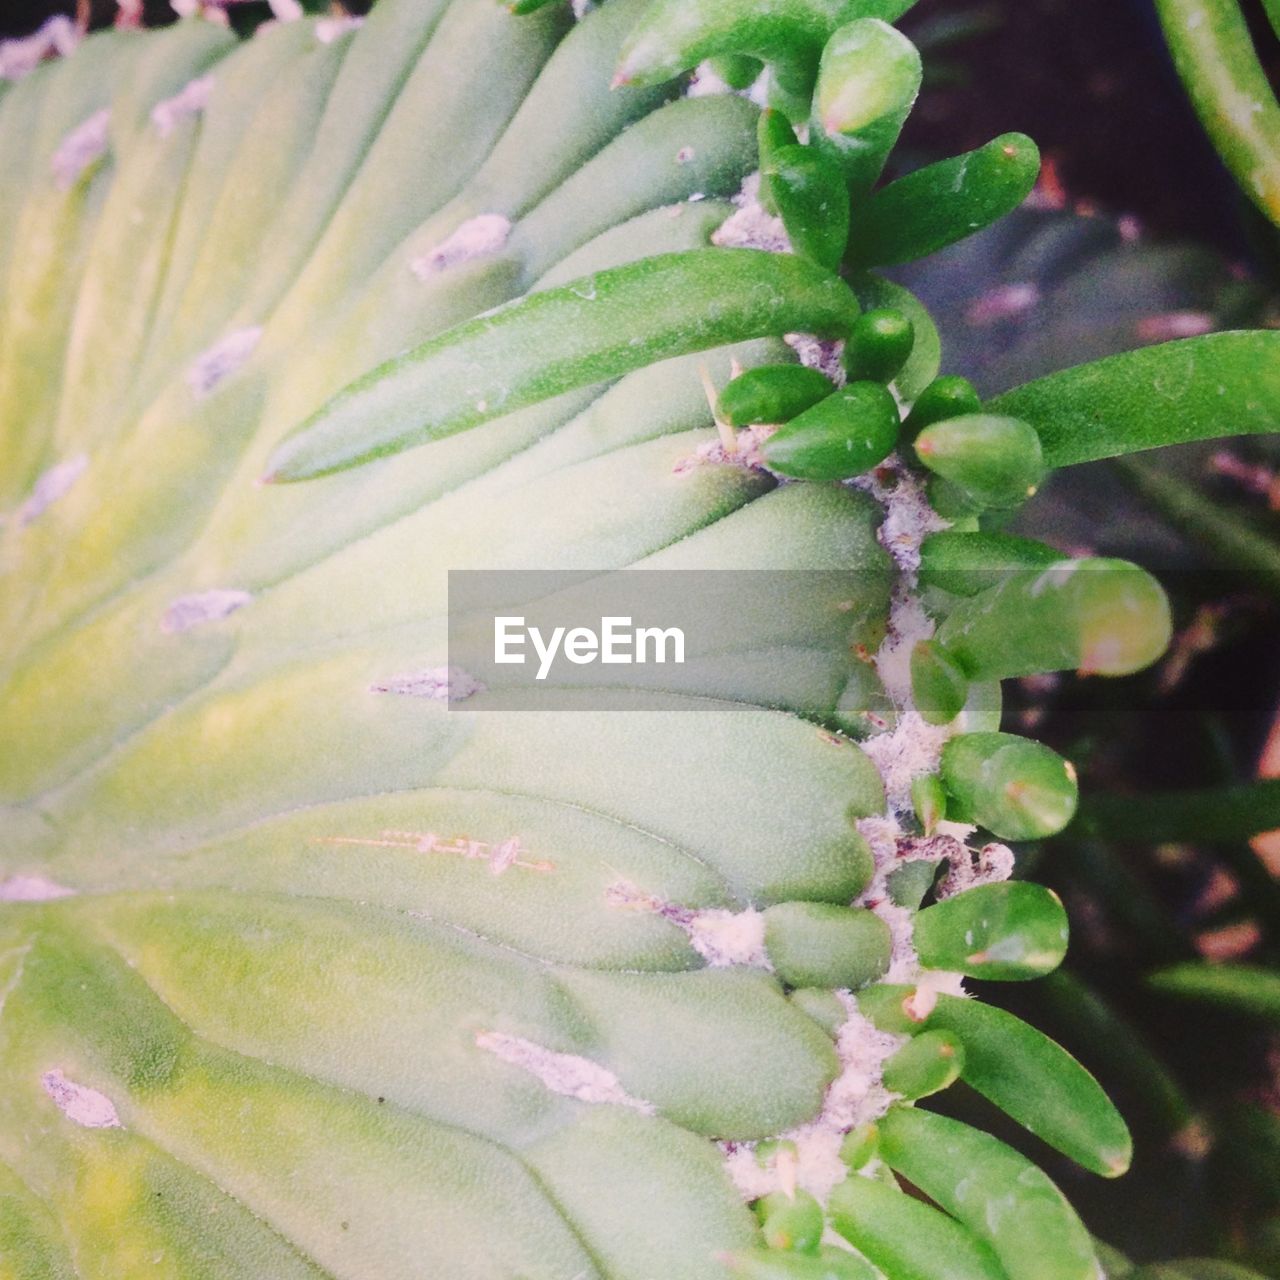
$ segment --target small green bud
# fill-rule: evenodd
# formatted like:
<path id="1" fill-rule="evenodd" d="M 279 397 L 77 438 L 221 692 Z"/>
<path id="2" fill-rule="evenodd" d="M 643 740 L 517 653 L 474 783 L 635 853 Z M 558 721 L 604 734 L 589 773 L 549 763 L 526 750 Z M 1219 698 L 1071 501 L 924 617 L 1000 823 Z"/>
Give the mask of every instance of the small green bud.
<path id="1" fill-rule="evenodd" d="M 972 383 L 966 378 L 956 375 L 943 375 L 933 380 L 917 397 L 906 419 L 904 428 L 907 438 L 912 440 L 927 427 L 944 420 L 979 413 L 982 401 Z"/>
<path id="2" fill-rule="evenodd" d="M 924 1032 L 910 1040 L 885 1063 L 882 1077 L 885 1088 L 907 1100 L 923 1098 L 947 1088 L 959 1077 L 964 1063 L 964 1052 L 960 1040 L 950 1032 L 936 1030 Z"/>
<path id="3" fill-rule="evenodd" d="M 791 420 L 763 444 L 762 453 L 766 466 L 782 474 L 808 480 L 840 480 L 859 476 L 882 461 L 893 448 L 901 425 L 896 404 L 886 388 L 870 381 L 850 384 Z"/>
<path id="4" fill-rule="evenodd" d="M 921 716 L 929 723 L 935 725 L 949 724 L 962 710 L 968 698 L 969 682 L 958 662 L 937 642 L 930 640 L 917 642 L 911 654 L 910 669 L 913 700 Z"/>
<path id="5" fill-rule="evenodd" d="M 818 370 L 797 364 L 760 365 L 741 373 L 727 384 L 718 399 L 717 410 L 720 419 L 734 427 L 744 427 L 757 424 L 782 424 L 829 396 L 834 389 L 830 380 Z"/>
<path id="6" fill-rule="evenodd" d="M 914 344 L 914 326 L 907 316 L 895 308 L 883 307 L 863 312 L 854 323 L 843 354 L 844 367 L 850 381 L 891 382 L 902 369 L 910 355 Z"/>
<path id="7" fill-rule="evenodd" d="M 835 270 L 840 264 L 849 232 L 849 200 L 843 177 L 835 163 L 811 147 L 793 145 L 779 148 L 772 153 L 762 173 L 795 252 L 827 270 Z"/>
<path id="8" fill-rule="evenodd" d="M 917 914 L 912 937 L 924 967 L 960 972 L 975 977 L 1006 981 L 1030 980 L 1056 970 L 1066 954 L 1069 923 L 1060 899 L 1050 889 L 1026 882 L 1008 881 L 978 886 L 937 903 Z"/>
<path id="9" fill-rule="evenodd" d="M 926 488 L 930 504 L 936 513 L 948 521 L 954 529 L 961 522 L 970 521 L 981 513 L 982 507 L 955 484 L 938 475 L 929 475 Z"/>
<path id="10" fill-rule="evenodd" d="M 814 146 L 836 156 L 852 194 L 859 196 L 870 190 L 880 174 L 919 91 L 922 77 L 921 57 L 911 42 L 893 27 L 876 19 L 861 19 L 840 28 L 829 39 L 823 51 L 813 101 L 810 135 Z"/>
<path id="11" fill-rule="evenodd" d="M 792 1197 L 783 1192 L 776 1192 L 763 1198 L 754 1206 L 767 1246 L 772 1249 L 808 1254 L 816 1254 L 824 1229 L 824 1217 L 822 1207 L 813 1196 L 799 1189 Z"/>
<path id="12" fill-rule="evenodd" d="M 887 970 L 890 957 L 890 935 L 887 925 L 871 911 L 823 903 L 789 902 L 769 907 L 764 913 L 766 951 L 780 979 L 791 987 L 820 987 L 857 988 L 875 980 Z"/>
<path id="13" fill-rule="evenodd" d="M 938 823 L 946 818 L 946 793 L 940 777 L 936 774 L 920 774 L 913 780 L 911 790 L 911 800 L 914 811 L 922 829 L 926 835 L 932 834 Z"/>
<path id="14" fill-rule="evenodd" d="M 797 988 L 790 995 L 790 1000 L 795 1006 L 820 1025 L 834 1038 L 838 1033 L 840 1028 L 848 1019 L 848 1012 L 844 1004 L 833 990 L 814 987 Z"/>
<path id="15" fill-rule="evenodd" d="M 984 507 L 1001 508 L 1013 507 L 1033 495 L 1046 473 L 1039 436 L 1032 426 L 1018 419 L 987 414 L 972 414 L 944 420 L 924 429 L 914 441 L 916 456 L 926 468 L 955 485 L 965 496 Z"/>
<path id="16" fill-rule="evenodd" d="M 1060 832 L 1074 815 L 1079 795 L 1074 768 L 1055 752 L 1040 743 L 1003 733 L 972 733 L 952 738 L 942 750 L 941 773 L 950 796 L 955 800 L 958 815 L 971 819 L 1003 839 L 1021 840 L 1036 839 Z"/>
<path id="17" fill-rule="evenodd" d="M 879 1132 L 878 1128 L 874 1123 L 868 1122 L 854 1128 L 845 1136 L 840 1149 L 840 1157 L 850 1170 L 856 1172 L 862 1169 L 876 1157 L 878 1152 Z"/>

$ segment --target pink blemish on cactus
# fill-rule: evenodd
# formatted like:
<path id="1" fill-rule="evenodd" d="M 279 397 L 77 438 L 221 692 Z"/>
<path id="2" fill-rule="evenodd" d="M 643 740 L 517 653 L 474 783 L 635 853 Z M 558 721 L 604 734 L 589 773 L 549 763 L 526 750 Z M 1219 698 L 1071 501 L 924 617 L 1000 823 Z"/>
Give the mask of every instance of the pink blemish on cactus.
<path id="1" fill-rule="evenodd" d="M 100 1129 L 105 1128 L 122 1128 L 115 1106 L 107 1096 L 98 1091 L 68 1079 L 60 1069 L 52 1069 L 42 1074 L 41 1083 L 44 1090 L 65 1117 L 81 1127 Z"/>
<path id="2" fill-rule="evenodd" d="M 74 890 L 39 875 L 14 875 L 0 881 L 0 902 L 40 902 L 73 896 Z"/>
<path id="3" fill-rule="evenodd" d="M 196 397 L 206 396 L 247 361 L 261 338 L 263 331 L 258 325 L 239 329 L 227 334 L 195 359 L 187 371 L 185 380 Z"/>
<path id="4" fill-rule="evenodd" d="M 398 694 L 448 702 L 459 702 L 485 690 L 485 685 L 457 666 L 442 666 L 395 677 L 371 686 L 371 692 Z"/>
<path id="5" fill-rule="evenodd" d="M 104 107 L 93 114 L 65 136 L 51 158 L 50 163 L 56 185 L 62 190 L 70 190 L 85 171 L 106 152 L 109 140 L 110 110 Z"/>
<path id="6" fill-rule="evenodd" d="M 58 56 L 65 57 L 73 53 L 81 38 L 79 30 L 66 14 L 57 14 L 44 22 L 36 31 L 25 37 L 0 42 L 0 80 L 17 80 L 28 74 L 47 58 Z"/>
<path id="7" fill-rule="evenodd" d="M 617 881 L 606 890 L 606 903 L 615 909 L 645 912 L 659 915 L 684 931 L 695 951 L 713 968 L 740 965 L 764 969 L 772 969 L 765 946 L 764 916 L 753 908 L 738 912 L 718 908 L 698 910 L 672 903 L 644 891 L 627 881 Z"/>
<path id="8" fill-rule="evenodd" d="M 216 83 L 213 75 L 206 75 L 192 80 L 177 94 L 156 104 L 150 114 L 151 121 L 161 137 L 166 137 L 183 121 L 198 115 L 207 107 Z"/>
<path id="9" fill-rule="evenodd" d="M 24 528 L 42 515 L 51 505 L 65 496 L 84 473 L 88 465 L 88 455 L 81 454 L 51 467 L 41 474 L 35 483 L 29 496 L 17 510 L 14 517 L 17 528 Z"/>
<path id="10" fill-rule="evenodd" d="M 160 629 L 165 634 L 179 634 L 211 622 L 220 621 L 252 601 L 252 594 L 241 590 L 227 589 L 214 589 L 178 597 L 168 606 L 161 618 Z"/>
<path id="11" fill-rule="evenodd" d="M 376 838 L 337 836 L 316 838 L 313 843 L 408 849 L 420 853 L 437 853 L 473 860 L 484 860 L 495 877 L 514 867 L 541 873 L 554 872 L 555 864 L 549 861 L 532 859 L 522 856 L 527 853 L 518 835 L 494 843 L 473 839 L 468 836 L 442 836 L 429 832 L 424 833 L 396 830 L 384 830 Z"/>
<path id="12" fill-rule="evenodd" d="M 478 1047 L 531 1074 L 551 1092 L 589 1103 L 620 1106 L 648 1115 L 656 1114 L 653 1104 L 634 1097 L 625 1090 L 615 1074 L 603 1066 L 579 1055 L 558 1053 L 523 1038 L 495 1031 L 484 1031 L 476 1034 L 475 1041 Z"/>
<path id="13" fill-rule="evenodd" d="M 463 223 L 446 238 L 427 252 L 411 260 L 410 268 L 414 275 L 424 281 L 457 265 L 496 254 L 505 246 L 512 227 L 511 221 L 502 214 L 490 213 L 476 216 Z"/>

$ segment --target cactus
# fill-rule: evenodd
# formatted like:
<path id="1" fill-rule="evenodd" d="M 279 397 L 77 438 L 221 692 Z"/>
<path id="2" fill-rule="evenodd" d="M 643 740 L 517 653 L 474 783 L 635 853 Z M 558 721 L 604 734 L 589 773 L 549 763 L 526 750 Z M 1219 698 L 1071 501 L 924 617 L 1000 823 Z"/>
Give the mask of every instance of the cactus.
<path id="1" fill-rule="evenodd" d="M 963 976 L 1033 979 L 1062 960 L 1066 916 L 1052 893 L 1010 879 L 1013 840 L 1057 831 L 1076 806 L 1069 764 L 999 729 L 999 679 L 1056 669 L 1122 675 L 1153 661 L 1169 636 L 1168 610 L 1156 581 L 1135 565 L 1080 560 L 980 527 L 1054 467 L 1227 432 L 1274 430 L 1280 417 L 1280 334 L 1228 333 L 1117 357 L 1007 391 L 987 402 L 939 373 L 937 333 L 916 298 L 874 271 L 952 244 L 1018 205 L 1035 177 L 1035 146 L 1017 135 L 876 185 L 920 80 L 897 0 L 613 0 L 576 18 L 559 5 L 381 0 L 363 26 L 302 18 L 242 42 L 196 17 L 158 33 L 97 35 L 0 98 L 3 348 L 0 733 L 0 1249 L 12 1275 L 624 1279 L 792 1276 L 1095 1280 L 1096 1245 L 1060 1191 L 1030 1160 L 981 1130 L 913 1105 L 962 1078 L 1028 1131 L 1098 1175 L 1122 1174 L 1130 1157 L 1125 1123 L 1082 1065 L 1026 1022 L 964 997 Z M 484 710 L 489 692 L 447 661 L 450 569 L 825 570 L 855 599 L 847 616 L 802 599 L 780 619 L 744 600 L 734 629 L 771 638 L 770 659 L 749 671 L 704 669 L 672 699 L 623 690 L 624 709 Z M 749 92 L 716 92 L 707 59 L 743 80 L 767 66 Z"/>

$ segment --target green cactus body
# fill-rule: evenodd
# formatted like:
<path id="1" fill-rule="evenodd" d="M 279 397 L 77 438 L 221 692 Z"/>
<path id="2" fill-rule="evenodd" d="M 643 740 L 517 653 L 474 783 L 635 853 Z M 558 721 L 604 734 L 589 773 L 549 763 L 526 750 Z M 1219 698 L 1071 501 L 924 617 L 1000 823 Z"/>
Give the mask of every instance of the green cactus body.
<path id="1" fill-rule="evenodd" d="M 1119 1171 L 1124 1124 L 1076 1062 L 1022 1023 L 1008 1041 L 1018 1066 L 1069 1085 L 1049 1110 L 1002 1070 L 999 1022 L 963 1017 L 959 970 L 1043 971 L 1062 922 L 1043 898 L 966 912 L 964 898 L 1009 876 L 1010 852 L 956 820 L 999 810 L 979 762 L 946 747 L 998 736 L 998 679 L 1033 669 L 1131 670 L 1157 656 L 1169 626 L 1159 587 L 1129 567 L 1118 592 L 982 534 L 958 549 L 909 460 L 890 453 L 904 407 L 937 376 L 937 336 L 919 302 L 861 267 L 917 256 L 1017 203 L 1035 171 L 1030 144 L 1011 138 L 867 193 L 915 92 L 916 60 L 887 27 L 908 5 L 854 0 L 612 0 L 576 21 L 558 5 L 380 0 L 365 23 L 278 25 L 243 44 L 195 17 L 159 34 L 101 36 L 11 88 L 0 103 L 0 153 L 16 162 L 0 196 L 4 477 L 0 585 L 0 1267 L 16 1277 L 449 1277 L 458 1280 L 705 1280 L 721 1274 L 912 1278 L 946 1252 L 965 1276 L 1031 1280 L 1042 1247 L 1054 1280 L 1094 1280 L 1090 1239 L 1049 1180 L 995 1139 L 907 1104 L 962 1074 L 1027 1127 L 1104 1173 Z M 672 702 L 623 688 L 626 706 L 499 712 L 446 651 L 450 569 L 802 569 L 849 575 L 838 618 L 817 601 L 732 618 L 743 634 L 769 634 L 774 656 L 746 677 L 715 672 Z M 893 359 L 874 361 L 875 439 L 858 468 L 829 470 L 822 439 L 799 442 L 823 463 L 810 483 L 768 466 L 807 426 L 819 373 L 836 384 L 861 301 L 896 313 Z M 817 74 L 834 133 L 818 151 L 769 126 L 777 218 L 756 201 L 757 107 L 737 93 L 683 98 L 668 77 L 714 55 L 745 81 L 759 59 L 800 122 Z M 742 369 L 806 367 L 777 397 L 791 423 L 714 420 L 702 375 L 734 405 Z M 839 78 L 862 68 L 864 19 L 902 62 L 875 119 L 860 120 Z M 935 634 L 936 667 L 955 677 L 922 717 L 912 698 L 912 654 Z M 1101 393 L 1115 440 L 1151 441 L 1109 369 Z M 806 166 L 836 173 L 856 205 L 849 247 L 843 202 L 802 199 Z M 1033 385 L 998 407 L 1043 428 Z M 927 598 L 917 589 L 924 539 L 943 535 Z M 977 410 L 943 386 L 928 421 Z M 1068 414 L 1088 414 L 1088 381 L 1067 384 Z M 928 969 L 911 941 L 920 903 L 927 913 Z M 900 1197 L 893 1170 L 911 1179 L 938 1208 Z M 1214 379 L 1244 375 L 1219 346 Z M 949 592 L 948 571 L 991 579 Z M 1213 434 L 1207 402 L 1189 429 Z M 1259 423 L 1277 396 L 1256 391 Z"/>

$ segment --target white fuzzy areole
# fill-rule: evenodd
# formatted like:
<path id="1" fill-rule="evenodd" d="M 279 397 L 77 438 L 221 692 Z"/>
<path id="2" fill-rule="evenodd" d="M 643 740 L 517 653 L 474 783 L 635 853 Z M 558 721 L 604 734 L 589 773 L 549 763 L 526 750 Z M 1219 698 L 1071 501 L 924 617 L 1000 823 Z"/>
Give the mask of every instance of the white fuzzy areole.
<path id="1" fill-rule="evenodd" d="M 76 891 L 39 875 L 14 875 L 0 881 L 0 902 L 41 902 L 72 896 Z"/>
<path id="2" fill-rule="evenodd" d="M 713 909 L 697 913 L 689 920 L 686 928 L 692 946 L 707 962 L 710 967 L 726 967 L 738 965 L 771 969 L 765 945 L 765 923 L 763 914 L 753 909 L 737 912 L 721 909 Z"/>
<path id="3" fill-rule="evenodd" d="M 156 104 L 150 114 L 151 121 L 161 137 L 167 137 L 181 121 L 199 115 L 207 106 L 216 83 L 212 74 L 192 79 L 175 95 Z"/>
<path id="4" fill-rule="evenodd" d="M 270 10 L 275 21 L 282 22 L 291 22 L 301 19 L 305 12 L 298 0 L 268 0 Z"/>
<path id="5" fill-rule="evenodd" d="M 419 279 L 426 280 L 444 271 L 466 262 L 490 256 L 500 251 L 505 246 L 513 223 L 502 214 L 488 213 L 478 215 L 464 222 L 445 239 L 424 254 L 411 260 L 410 269 Z"/>
<path id="6" fill-rule="evenodd" d="M 51 56 L 68 56 L 74 51 L 80 41 L 80 33 L 72 20 L 64 14 L 57 14 L 44 22 L 36 31 L 25 37 L 0 41 L 0 79 L 17 80 L 32 72 L 42 61 Z"/>
<path id="7" fill-rule="evenodd" d="M 87 469 L 88 455 L 80 454 L 48 468 L 36 481 L 30 494 L 14 514 L 15 522 L 19 528 L 24 528 L 38 518 L 54 503 L 66 495 Z"/>
<path id="8" fill-rule="evenodd" d="M 754 173 L 745 178 L 739 193 L 733 200 L 737 208 L 712 235 L 712 243 L 721 247 L 751 248 L 780 253 L 789 251 L 791 247 L 782 220 L 766 211 L 759 201 L 760 174 Z"/>
<path id="9" fill-rule="evenodd" d="M 188 368 L 185 379 L 193 394 L 199 398 L 206 396 L 244 364 L 255 349 L 263 333 L 262 326 L 248 326 L 228 333 L 199 355 Z"/>
<path id="10" fill-rule="evenodd" d="M 480 1048 L 533 1075 L 551 1092 L 589 1103 L 620 1106 L 649 1115 L 656 1113 L 653 1105 L 628 1094 L 614 1074 L 603 1066 L 579 1055 L 557 1053 L 520 1037 L 494 1031 L 477 1033 L 476 1043 Z"/>
<path id="11" fill-rule="evenodd" d="M 88 1128 L 122 1128 L 115 1106 L 109 1098 L 98 1091 L 69 1080 L 59 1068 L 42 1073 L 41 1083 L 46 1093 L 62 1113 L 75 1124 Z"/>
<path id="12" fill-rule="evenodd" d="M 62 190 L 70 190 L 86 170 L 105 154 L 109 143 L 110 109 L 103 108 L 90 116 L 65 136 L 51 157 L 50 165 L 57 187 Z"/>
<path id="13" fill-rule="evenodd" d="M 160 629 L 164 634 L 179 634 L 205 624 L 223 619 L 250 602 L 253 597 L 247 591 L 230 589 L 213 589 L 207 591 L 180 596 L 170 603 L 161 618 Z"/>
<path id="14" fill-rule="evenodd" d="M 485 689 L 485 685 L 458 666 L 440 666 L 396 676 L 370 687 L 373 692 L 398 694 L 447 702 L 457 702 L 462 701 Z"/>

